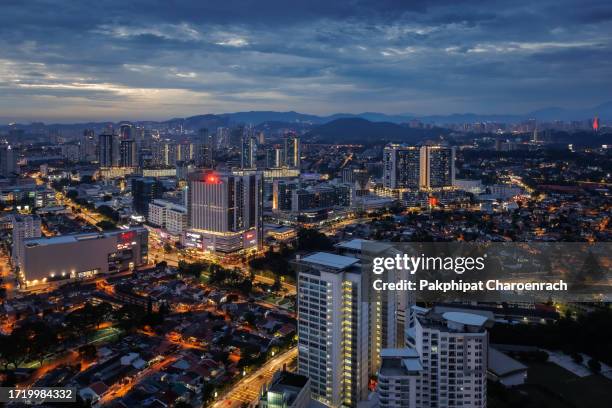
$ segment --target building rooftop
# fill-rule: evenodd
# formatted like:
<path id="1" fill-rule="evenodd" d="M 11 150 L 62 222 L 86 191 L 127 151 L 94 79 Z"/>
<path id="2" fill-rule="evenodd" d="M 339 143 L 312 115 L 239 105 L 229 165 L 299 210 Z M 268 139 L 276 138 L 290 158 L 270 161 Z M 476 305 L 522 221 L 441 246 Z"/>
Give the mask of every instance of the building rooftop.
<path id="1" fill-rule="evenodd" d="M 414 375 L 423 369 L 422 367 L 418 353 L 415 349 L 409 348 L 394 348 L 390 349 L 385 349 L 381 350 L 382 365 L 379 371 L 380 375 L 392 377 L 397 376 Z"/>
<path id="2" fill-rule="evenodd" d="M 61 235 L 50 237 L 33 238 L 24 240 L 24 244 L 29 247 L 43 245 L 51 245 L 71 243 L 81 241 L 105 238 L 128 232 L 146 231 L 143 227 L 136 227 L 134 228 L 105 232 L 93 232 L 73 234 L 65 235 Z"/>
<path id="3" fill-rule="evenodd" d="M 337 247 L 344 249 L 347 249 L 361 251 L 362 249 L 362 245 L 365 243 L 373 242 L 368 240 L 362 239 L 351 239 L 353 240 L 345 241 L 341 242 L 337 244 Z"/>
<path id="4" fill-rule="evenodd" d="M 492 347 L 489 347 L 488 352 L 488 370 L 494 374 L 499 377 L 508 375 L 527 370 L 527 366 L 499 351 Z"/>
<path id="5" fill-rule="evenodd" d="M 358 263 L 359 261 L 357 258 L 345 256 L 337 255 L 329 253 L 323 252 L 317 252 L 313 254 L 302 258 L 303 262 L 319 265 L 330 268 L 343 270 L 348 268 Z"/>
<path id="6" fill-rule="evenodd" d="M 465 325 L 474 326 L 482 326 L 488 320 L 487 317 L 475 314 L 470 313 L 458 312 L 446 312 L 442 314 L 442 317 L 448 321 Z"/>

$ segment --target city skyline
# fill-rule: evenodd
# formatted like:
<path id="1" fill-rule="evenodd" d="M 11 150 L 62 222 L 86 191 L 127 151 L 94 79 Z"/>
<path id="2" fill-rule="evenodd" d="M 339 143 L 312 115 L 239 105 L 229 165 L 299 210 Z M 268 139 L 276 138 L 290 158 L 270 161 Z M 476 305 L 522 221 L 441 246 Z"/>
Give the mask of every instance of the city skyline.
<path id="1" fill-rule="evenodd" d="M 333 5 L 320 2 L 288 6 L 268 1 L 251 8 L 249 2 L 233 1 L 214 6 L 187 2 L 177 6 L 147 3 L 106 1 L 91 5 L 77 4 L 53 8 L 48 2 L 13 3 L 3 5 L 0 46 L 0 123 L 17 121 L 76 122 L 95 120 L 157 120 L 201 114 L 253 110 L 294 110 L 316 114 L 372 111 L 389 113 L 442 114 L 471 112 L 520 114 L 552 106 L 574 109 L 606 102 L 612 86 L 608 73 L 612 65 L 609 20 L 612 15 L 610 3 L 601 1 L 525 4 L 498 2 L 485 8 L 476 2 L 438 2 L 424 6 L 359 1 L 348 5 Z"/>

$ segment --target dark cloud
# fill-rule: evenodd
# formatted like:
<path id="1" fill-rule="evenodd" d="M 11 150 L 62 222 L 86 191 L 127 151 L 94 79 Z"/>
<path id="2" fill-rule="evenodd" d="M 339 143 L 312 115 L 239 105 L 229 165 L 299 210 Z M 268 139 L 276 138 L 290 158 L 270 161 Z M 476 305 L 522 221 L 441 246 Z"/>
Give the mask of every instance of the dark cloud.
<path id="1" fill-rule="evenodd" d="M 0 17 L 0 110 L 4 116 L 17 120 L 58 120 L 132 118 L 163 118 L 201 113 L 257 109 L 294 110 L 316 113 L 371 111 L 437 113 L 476 111 L 517 113 L 551 105 L 577 106 L 594 105 L 608 99 L 612 88 L 610 70 L 612 63 L 612 4 L 607 0 L 476 1 L 458 0 L 412 2 L 397 0 L 309 1 L 305 2 L 228 0 L 222 2 L 125 0 L 69 2 L 45 0 L 18 1 L 4 0 Z"/>

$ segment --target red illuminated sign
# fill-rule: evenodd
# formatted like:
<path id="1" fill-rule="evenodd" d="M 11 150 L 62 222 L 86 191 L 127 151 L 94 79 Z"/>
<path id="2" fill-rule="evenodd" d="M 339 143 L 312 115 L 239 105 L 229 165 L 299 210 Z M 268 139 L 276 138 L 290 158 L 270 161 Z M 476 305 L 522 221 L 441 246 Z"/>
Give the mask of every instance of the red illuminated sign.
<path id="1" fill-rule="evenodd" d="M 119 235 L 119 241 L 122 243 L 129 243 L 135 240 L 136 236 L 136 232 L 134 231 L 127 231 L 120 234 Z"/>
<path id="2" fill-rule="evenodd" d="M 208 184 L 220 184 L 221 181 L 219 177 L 216 173 L 209 173 L 205 175 L 205 179 L 204 181 Z"/>

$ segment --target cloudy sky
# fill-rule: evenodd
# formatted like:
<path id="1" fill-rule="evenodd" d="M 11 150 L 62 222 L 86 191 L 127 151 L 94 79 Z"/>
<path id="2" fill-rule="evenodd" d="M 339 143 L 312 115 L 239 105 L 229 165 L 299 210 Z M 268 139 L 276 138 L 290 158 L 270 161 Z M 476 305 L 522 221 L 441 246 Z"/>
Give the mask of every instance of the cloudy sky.
<path id="1" fill-rule="evenodd" d="M 393 113 L 441 114 L 457 112 L 519 113 L 550 106 L 573 108 L 596 105 L 612 98 L 612 3 L 608 0 L 419 1 L 397 0 L 352 1 L 314 0 L 302 1 L 270 0 L 177 1 L 129 0 L 94 1 L 2 0 L 0 7 L 0 122 L 41 120 L 54 121 L 166 119 L 170 117 L 249 110 L 293 110 L 317 114 L 370 111 Z"/>

